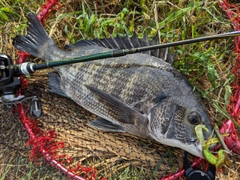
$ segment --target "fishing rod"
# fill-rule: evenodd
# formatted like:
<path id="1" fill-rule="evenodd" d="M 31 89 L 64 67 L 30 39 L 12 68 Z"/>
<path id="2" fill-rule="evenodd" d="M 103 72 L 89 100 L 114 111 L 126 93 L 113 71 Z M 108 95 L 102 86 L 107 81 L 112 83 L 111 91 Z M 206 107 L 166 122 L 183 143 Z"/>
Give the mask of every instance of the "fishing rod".
<path id="1" fill-rule="evenodd" d="M 16 75 L 23 74 L 28 74 L 33 73 L 37 70 L 65 65 L 83 62 L 97 60 L 108 58 L 124 56 L 128 54 L 138 53 L 139 52 L 151 50 L 177 46 L 182 45 L 194 43 L 211 40 L 215 39 L 226 38 L 237 36 L 240 36 L 240 31 L 235 31 L 231 32 L 219 34 L 191 39 L 184 40 L 173 42 L 163 44 L 151 45 L 142 47 L 127 49 L 119 49 L 107 52 L 106 52 L 90 55 L 78 57 L 65 60 L 47 62 L 39 64 L 32 63 L 26 62 L 18 65 L 7 67 L 14 70 Z"/>
<path id="2" fill-rule="evenodd" d="M 4 54 L 0 54 L 0 101 L 10 107 L 13 105 L 29 99 L 31 100 L 30 114 L 36 118 L 40 117 L 41 113 L 42 113 L 39 99 L 35 96 L 31 97 L 26 97 L 22 95 L 17 96 L 17 92 L 21 86 L 20 75 L 25 75 L 33 73 L 38 70 L 65 65 L 96 60 L 107 58 L 124 56 L 128 54 L 131 54 L 149 50 L 158 49 L 177 46 L 181 45 L 194 43 L 216 39 L 232 37 L 236 36 L 240 36 L 240 31 L 231 32 L 202 37 L 191 39 L 162 44 L 153 45 L 142 47 L 127 49 L 119 49 L 107 52 L 100 53 L 91 55 L 78 57 L 70 59 L 57 61 L 48 62 L 37 64 L 29 62 L 25 62 L 21 64 L 14 65 L 10 56 Z"/>

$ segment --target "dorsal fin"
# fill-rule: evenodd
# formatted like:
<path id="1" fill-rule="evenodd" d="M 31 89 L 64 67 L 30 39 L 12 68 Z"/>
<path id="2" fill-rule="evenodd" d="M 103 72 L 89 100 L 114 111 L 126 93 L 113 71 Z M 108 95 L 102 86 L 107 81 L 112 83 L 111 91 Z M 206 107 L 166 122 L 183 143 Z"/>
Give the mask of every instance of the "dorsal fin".
<path id="1" fill-rule="evenodd" d="M 91 40 L 82 40 L 73 44 L 65 46 L 65 49 L 70 50 L 70 51 L 80 47 L 83 46 L 89 46 L 94 45 L 101 46 L 106 48 L 115 49 L 125 49 L 136 48 L 150 45 L 154 45 L 159 44 L 159 40 L 158 35 L 157 33 L 150 41 L 148 38 L 146 34 L 144 34 L 143 38 L 138 38 L 137 34 L 135 32 L 131 37 L 127 35 L 128 36 L 121 37 L 118 35 L 114 38 L 95 39 Z M 168 48 L 161 48 L 163 49 L 158 49 L 146 51 L 142 52 L 142 53 L 151 55 L 166 61 L 168 61 L 168 60 L 171 55 L 168 54 Z"/>

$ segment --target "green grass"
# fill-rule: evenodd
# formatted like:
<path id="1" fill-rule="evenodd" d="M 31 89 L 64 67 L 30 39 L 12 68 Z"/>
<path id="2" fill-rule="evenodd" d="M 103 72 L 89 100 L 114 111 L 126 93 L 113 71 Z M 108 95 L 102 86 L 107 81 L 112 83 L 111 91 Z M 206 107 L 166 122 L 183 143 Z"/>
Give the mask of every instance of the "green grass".
<path id="1" fill-rule="evenodd" d="M 191 83 L 198 87 L 199 79 L 203 78 L 211 84 L 207 88 L 200 92 L 205 96 L 218 96 L 212 101 L 213 105 L 218 104 L 217 108 L 224 116 L 228 118 L 226 108 L 229 103 L 229 95 L 231 91 L 231 84 L 234 80 L 232 75 L 224 61 L 225 55 L 231 52 L 227 45 L 233 40 L 225 39 L 227 40 L 218 40 L 182 46 L 175 48 L 171 48 L 171 52 L 175 54 L 176 59 L 174 66 L 184 74 L 187 75 Z M 64 31 L 72 44 L 79 39 L 100 38 L 127 34 L 131 35 L 135 30 L 141 38 L 144 32 L 148 34 L 151 39 L 157 32 L 155 18 L 149 18 L 154 16 L 154 12 L 151 6 L 144 6 L 143 3 L 139 3 L 139 7 L 132 7 L 129 0 L 127 4 L 123 4 L 118 13 L 110 15 L 95 13 L 87 3 L 82 3 L 82 10 L 73 12 L 67 12 L 60 17 L 63 18 L 71 18 L 71 23 L 64 26 Z M 159 12 L 165 14 L 162 16 L 158 13 L 158 25 L 160 32 L 162 42 L 169 42 L 225 32 L 231 30 L 230 23 L 218 8 L 218 2 L 216 1 L 205 3 L 205 1 L 189 1 L 189 3 L 182 3 L 182 1 L 175 1 L 175 6 L 166 1 L 159 4 Z M 77 22 L 76 26 L 73 26 L 73 22 Z M 150 1 L 144 2 L 151 5 Z M 220 71 L 225 74 L 219 74 Z M 215 90 L 220 88 L 220 90 Z"/>
<path id="2" fill-rule="evenodd" d="M 201 0 L 183 1 L 179 0 L 172 3 L 168 1 L 157 1 L 157 14 L 154 13 L 153 1 L 147 0 L 141 0 L 136 2 L 129 0 L 116 5 L 95 6 L 91 1 L 83 1 L 78 4 L 67 4 L 60 9 L 60 13 L 53 12 L 45 26 L 49 33 L 52 29 L 54 24 L 57 28 L 52 35 L 55 42 L 62 47 L 66 41 L 72 43 L 82 39 L 101 38 L 119 35 L 132 34 L 136 31 L 141 38 L 145 32 L 151 38 L 158 32 L 160 32 L 161 42 L 170 42 L 224 32 L 232 30 L 230 23 L 223 14 L 218 6 L 218 2 L 214 1 L 206 2 Z M 220 124 L 223 119 L 229 116 L 226 110 L 231 92 L 231 84 L 234 80 L 230 70 L 234 57 L 229 59 L 228 54 L 233 52 L 228 47 L 233 44 L 230 38 L 225 40 L 218 40 L 170 48 L 171 53 L 175 53 L 175 59 L 174 66 L 180 71 L 187 76 L 189 80 L 201 94 L 209 104 L 210 111 L 217 115 L 214 121 Z M 0 5 L 0 31 L 2 35 L 2 39 L 0 43 L 1 53 L 8 53 L 11 48 L 11 55 L 15 57 L 13 49 L 9 43 L 8 38 L 12 38 L 17 34 L 24 34 L 26 31 L 27 22 L 25 17 L 28 12 L 37 10 L 44 1 L 31 1 L 29 0 L 7 1 L 1 0 Z M 41 171 L 25 157 L 20 157 L 17 161 L 13 161 L 6 164 L 0 164 L 0 168 L 5 168 L 5 172 L 1 176 L 1 180 L 11 178 L 11 173 L 15 172 L 14 176 L 23 179 L 49 179 L 53 178 L 52 174 L 57 174 L 54 178 L 58 179 L 59 175 L 54 169 L 48 167 Z M 154 177 L 154 173 L 152 174 L 140 168 L 128 167 L 119 173 L 119 179 L 142 179 L 142 177 Z M 6 151 L 0 150 L 0 157 L 9 156 Z M 14 27 L 7 32 L 4 30 L 8 27 Z M 2 145 L 2 149 L 8 149 L 8 148 Z M 101 5 L 101 0 L 97 2 Z M 56 32 L 62 32 L 60 35 Z M 20 167 L 24 166 L 24 170 Z"/>

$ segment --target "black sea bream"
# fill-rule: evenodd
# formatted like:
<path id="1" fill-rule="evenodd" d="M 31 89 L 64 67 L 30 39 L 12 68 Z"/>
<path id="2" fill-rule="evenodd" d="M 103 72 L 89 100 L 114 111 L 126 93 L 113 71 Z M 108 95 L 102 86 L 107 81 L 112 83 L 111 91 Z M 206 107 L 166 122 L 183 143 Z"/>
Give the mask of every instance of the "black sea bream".
<path id="1" fill-rule="evenodd" d="M 202 147 L 197 139 L 194 128 L 199 124 L 204 124 L 209 129 L 209 133 L 205 133 L 205 140 L 209 136 L 212 130 L 209 117 L 205 107 L 198 95 L 184 76 L 168 63 L 164 60 L 173 58 L 167 53 L 167 49 L 149 51 L 113 58 L 109 58 L 93 61 L 58 67 L 55 68 L 58 74 L 50 74 L 50 89 L 51 91 L 68 97 L 87 110 L 99 116 L 99 118 L 90 122 L 90 125 L 101 130 L 112 132 L 127 132 L 143 138 L 151 138 L 163 144 L 181 148 L 196 156 L 202 157 Z M 120 37 L 90 40 L 84 40 L 68 46 L 65 50 L 59 49 L 48 35 L 36 17 L 34 13 L 28 13 L 28 32 L 26 36 L 18 36 L 14 39 L 13 44 L 19 50 L 25 51 L 34 56 L 49 61 L 54 61 L 110 51 L 113 49 L 122 49 L 134 47 L 139 47 L 159 42 L 155 40 L 150 40 L 145 36 L 141 39 L 136 36 L 136 34 L 131 37 Z"/>

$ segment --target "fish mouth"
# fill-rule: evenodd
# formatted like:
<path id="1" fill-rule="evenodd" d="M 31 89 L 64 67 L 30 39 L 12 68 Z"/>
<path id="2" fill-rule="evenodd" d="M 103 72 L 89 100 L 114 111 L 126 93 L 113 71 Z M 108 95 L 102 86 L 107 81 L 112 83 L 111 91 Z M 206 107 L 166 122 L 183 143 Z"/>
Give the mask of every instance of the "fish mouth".
<path id="1" fill-rule="evenodd" d="M 202 154 L 203 147 L 201 143 L 197 140 L 195 140 L 194 145 L 196 148 L 194 149 L 192 154 L 196 156 L 204 159 L 203 152 Z"/>
<path id="2" fill-rule="evenodd" d="M 204 157 L 202 152 L 202 148 L 203 148 L 201 144 L 198 140 L 195 140 L 193 141 L 188 144 L 183 143 L 179 144 L 179 146 L 178 147 L 188 152 L 193 155 L 204 159 Z"/>
<path id="3" fill-rule="evenodd" d="M 203 148 L 200 142 L 196 139 L 197 140 L 192 141 L 188 144 L 180 144 L 183 146 L 181 147 L 180 148 L 188 152 L 193 155 L 204 159 L 203 153 L 202 152 L 202 148 Z"/>
<path id="4" fill-rule="evenodd" d="M 152 136 L 152 138 L 161 143 L 166 145 L 179 148 L 184 150 L 195 156 L 205 159 L 204 158 L 202 151 L 203 148 L 200 142 L 196 139 L 187 143 L 184 143 L 176 139 L 169 139 L 165 137 L 163 137 L 160 139 L 159 139 L 154 136 Z"/>

